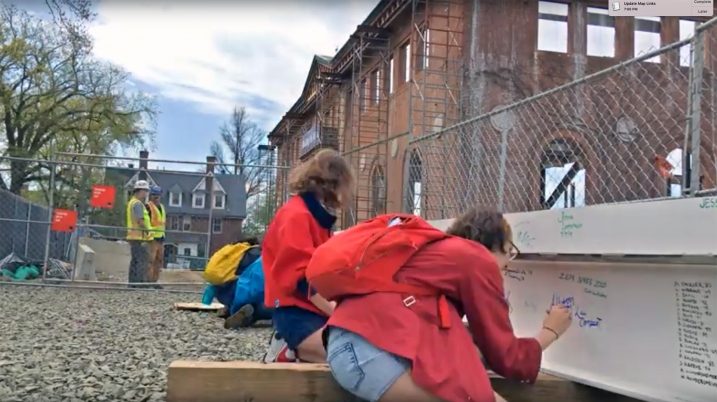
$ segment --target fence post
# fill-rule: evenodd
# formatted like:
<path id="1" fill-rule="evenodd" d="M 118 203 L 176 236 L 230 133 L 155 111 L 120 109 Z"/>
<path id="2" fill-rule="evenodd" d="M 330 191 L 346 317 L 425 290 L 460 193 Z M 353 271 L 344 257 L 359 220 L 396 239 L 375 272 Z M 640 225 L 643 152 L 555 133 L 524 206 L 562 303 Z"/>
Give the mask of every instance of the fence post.
<path id="1" fill-rule="evenodd" d="M 211 241 L 213 230 L 213 221 L 214 199 L 214 174 L 216 162 L 216 158 L 213 156 L 206 156 L 206 163 L 205 190 L 208 199 L 205 201 L 208 205 L 209 210 L 208 215 L 207 240 L 205 254 L 205 267 L 211 255 Z"/>
<path id="2" fill-rule="evenodd" d="M 26 229 L 24 247 L 24 258 L 27 259 L 28 255 L 28 248 L 30 233 L 30 229 L 31 215 L 33 204 L 30 202 L 27 203 L 28 210 L 26 216 Z"/>
<path id="3" fill-rule="evenodd" d="M 78 219 L 75 231 L 71 234 L 70 239 L 70 246 L 71 254 L 70 261 L 71 265 L 70 276 L 70 281 L 73 282 L 75 281 L 76 268 L 78 255 L 78 250 L 80 243 L 80 231 L 82 227 L 82 219 L 80 214 L 78 214 Z"/>
<path id="4" fill-rule="evenodd" d="M 89 184 L 90 172 L 91 167 L 78 164 L 76 167 L 82 172 L 78 190 L 79 198 L 76 206 L 78 219 L 77 225 L 74 232 L 74 236 L 70 236 L 72 245 L 72 237 L 75 239 L 73 256 L 71 258 L 72 267 L 70 280 L 74 283 L 77 272 L 77 268 L 79 252 L 79 248 L 83 234 L 87 230 L 89 233 L 90 215 L 90 209 L 87 197 L 91 190 L 86 187 Z"/>
<path id="5" fill-rule="evenodd" d="M 50 188 L 48 198 L 48 226 L 46 235 L 44 255 L 44 268 L 42 274 L 43 281 L 47 279 L 47 272 L 50 268 L 50 247 L 54 209 L 54 197 L 55 175 L 56 166 L 50 157 L 51 161 L 49 162 L 50 174 L 49 184 Z M 50 146 L 54 148 L 54 141 Z M 49 155 L 53 154 L 52 149 Z"/>
<path id="6" fill-rule="evenodd" d="M 269 172 L 268 183 L 267 192 L 268 190 L 267 199 L 265 202 L 265 208 L 267 212 L 267 218 L 265 221 L 264 233 L 266 233 L 269 224 L 273 216 L 273 211 L 272 204 L 277 202 L 275 199 L 271 200 L 270 197 L 272 194 L 274 199 L 278 193 L 277 189 L 272 187 L 276 181 L 274 179 L 274 175 L 276 171 L 274 165 L 274 148 L 272 147 L 269 154 Z"/>
<path id="7" fill-rule="evenodd" d="M 498 193 L 498 210 L 502 212 L 504 211 L 504 203 L 505 181 L 506 170 L 507 156 L 507 152 L 508 132 L 510 129 L 502 126 L 501 133 L 501 141 L 500 166 L 499 174 Z"/>
<path id="8" fill-rule="evenodd" d="M 273 215 L 273 208 L 272 203 L 276 203 L 276 201 L 278 190 L 272 187 L 275 181 L 274 177 L 275 171 L 274 154 L 276 149 L 275 145 L 260 144 L 258 147 L 259 157 L 259 163 L 268 167 L 261 168 L 262 175 L 266 180 L 266 186 L 264 186 L 263 196 L 264 196 L 263 204 L 259 204 L 264 210 L 265 215 L 263 232 L 267 231 L 268 223 Z M 265 152 L 269 156 L 266 160 L 262 157 Z M 274 201 L 269 197 L 274 194 Z M 260 199 L 261 195 L 262 194 L 258 194 Z"/>
<path id="9" fill-rule="evenodd" d="M 704 63 L 704 36 L 706 31 L 699 31 L 693 36 L 692 45 L 692 67 L 690 70 L 690 94 L 687 121 L 687 135 L 690 141 L 690 158 L 683 158 L 683 171 L 690 167 L 690 177 L 689 190 L 690 196 L 695 196 L 700 189 L 701 166 L 700 159 L 701 137 L 701 115 L 703 83 Z M 685 149 L 682 154 L 686 153 Z"/>
<path id="10" fill-rule="evenodd" d="M 205 260 L 206 258 L 205 266 L 211 256 L 211 241 L 213 230 L 213 193 L 209 193 L 209 199 L 210 205 L 208 221 L 207 241 L 205 253 Z"/>

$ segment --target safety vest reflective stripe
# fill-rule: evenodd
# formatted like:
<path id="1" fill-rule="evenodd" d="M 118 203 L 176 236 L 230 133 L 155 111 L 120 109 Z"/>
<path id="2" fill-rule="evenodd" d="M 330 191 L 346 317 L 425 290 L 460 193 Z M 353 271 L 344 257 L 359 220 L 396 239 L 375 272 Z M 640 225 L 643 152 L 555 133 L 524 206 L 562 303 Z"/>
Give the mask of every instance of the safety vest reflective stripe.
<path id="1" fill-rule="evenodd" d="M 152 240 L 153 238 L 152 225 L 151 226 L 150 214 L 148 208 L 147 209 L 146 204 L 142 203 L 143 207 L 143 219 L 145 226 L 148 230 L 143 231 L 145 240 Z"/>
<path id="2" fill-rule="evenodd" d="M 151 240 L 153 236 L 151 232 L 143 230 L 137 224 L 133 218 L 133 208 L 136 203 L 142 204 L 143 208 L 143 220 L 145 225 L 148 229 L 152 229 L 149 213 L 141 201 L 134 197 L 132 197 L 128 203 L 126 211 L 127 240 Z"/>
<path id="3" fill-rule="evenodd" d="M 148 205 L 151 211 L 151 224 L 155 238 L 160 238 L 164 237 L 165 233 L 166 223 L 165 210 L 162 204 L 156 205 L 152 202 L 150 202 L 146 205 Z"/>

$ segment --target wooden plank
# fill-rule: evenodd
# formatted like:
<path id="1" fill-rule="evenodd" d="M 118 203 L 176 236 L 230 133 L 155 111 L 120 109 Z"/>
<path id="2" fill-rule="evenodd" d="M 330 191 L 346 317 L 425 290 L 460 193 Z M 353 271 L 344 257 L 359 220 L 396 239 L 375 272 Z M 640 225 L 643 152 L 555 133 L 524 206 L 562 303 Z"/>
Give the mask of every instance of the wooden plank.
<path id="1" fill-rule="evenodd" d="M 352 402 L 358 400 L 339 387 L 333 379 L 326 365 L 289 363 L 264 364 L 256 362 L 217 362 L 177 361 L 170 364 L 167 382 L 167 402 L 230 402 L 241 401 L 264 402 L 288 401 L 297 402 Z"/>
<path id="2" fill-rule="evenodd" d="M 499 394 L 509 402 L 601 402 L 605 401 L 616 402 L 640 402 L 640 400 L 628 397 L 599 389 L 587 386 L 546 374 L 540 374 L 537 381 L 534 385 L 519 383 L 496 376 L 491 378 L 491 383 L 495 392 Z"/>
<path id="3" fill-rule="evenodd" d="M 173 304 L 176 310 L 187 311 L 217 311 L 223 309 L 224 305 L 220 303 L 213 303 L 210 305 L 206 305 L 202 303 L 195 303 L 197 302 L 187 303 L 178 302 Z"/>
<path id="4" fill-rule="evenodd" d="M 297 402 L 339 402 L 358 401 L 355 397 L 342 390 L 335 382 L 327 366 L 318 364 L 304 364 L 290 363 L 264 364 L 256 362 L 222 362 L 176 361 L 169 366 L 168 379 L 167 402 L 224 402 L 235 401 L 274 402 L 280 400 L 289 400 Z M 635 402 L 636 400 L 578 384 L 552 376 L 541 374 L 535 385 L 521 384 L 498 377 L 491 378 L 494 390 L 509 402 L 602 402 L 608 400 L 612 402 Z"/>

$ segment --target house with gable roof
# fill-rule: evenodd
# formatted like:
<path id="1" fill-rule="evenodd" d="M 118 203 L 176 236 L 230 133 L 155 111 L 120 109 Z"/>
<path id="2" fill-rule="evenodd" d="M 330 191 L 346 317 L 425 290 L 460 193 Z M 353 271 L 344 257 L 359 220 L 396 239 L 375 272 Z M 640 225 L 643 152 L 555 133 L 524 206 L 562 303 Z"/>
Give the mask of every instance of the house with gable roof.
<path id="1" fill-rule="evenodd" d="M 168 264 L 175 264 L 184 268 L 203 269 L 207 258 L 220 248 L 235 241 L 242 231 L 242 225 L 247 213 L 246 203 L 247 199 L 245 182 L 242 176 L 230 174 L 212 174 L 211 179 L 200 172 L 184 172 L 138 168 L 131 165 L 127 167 L 109 167 L 106 173 L 122 177 L 123 186 L 128 195 L 137 180 L 146 179 L 151 186 L 160 186 L 163 191 L 162 202 L 166 210 L 166 228 L 165 259 Z M 207 157 L 207 172 L 213 172 L 213 158 Z M 146 160 L 140 159 L 140 166 L 146 166 Z"/>

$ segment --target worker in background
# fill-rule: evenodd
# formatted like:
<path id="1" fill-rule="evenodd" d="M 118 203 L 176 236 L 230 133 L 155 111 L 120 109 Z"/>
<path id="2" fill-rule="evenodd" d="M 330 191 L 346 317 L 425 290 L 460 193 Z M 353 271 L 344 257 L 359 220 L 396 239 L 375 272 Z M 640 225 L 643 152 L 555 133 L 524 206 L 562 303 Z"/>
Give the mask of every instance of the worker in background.
<path id="1" fill-rule="evenodd" d="M 160 275 L 160 271 L 164 264 L 164 248 L 166 221 L 166 212 L 164 207 L 161 202 L 162 190 L 159 186 L 153 186 L 150 191 L 150 199 L 147 205 L 149 211 L 152 230 L 152 239 L 149 246 L 149 259 L 148 282 L 153 283 L 157 283 Z M 161 288 L 158 284 L 155 288 Z"/>
<path id="2" fill-rule="evenodd" d="M 145 205 L 145 201 L 150 190 L 148 182 L 144 180 L 138 180 L 134 186 L 132 196 L 127 205 L 126 214 L 126 220 L 127 232 L 126 239 L 130 245 L 131 253 L 131 258 L 128 275 L 129 284 L 135 284 L 145 282 L 147 278 L 147 274 L 149 267 L 149 243 L 152 237 L 151 230 L 152 228 L 149 213 Z"/>

